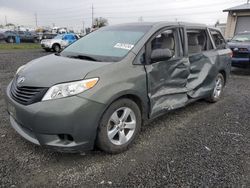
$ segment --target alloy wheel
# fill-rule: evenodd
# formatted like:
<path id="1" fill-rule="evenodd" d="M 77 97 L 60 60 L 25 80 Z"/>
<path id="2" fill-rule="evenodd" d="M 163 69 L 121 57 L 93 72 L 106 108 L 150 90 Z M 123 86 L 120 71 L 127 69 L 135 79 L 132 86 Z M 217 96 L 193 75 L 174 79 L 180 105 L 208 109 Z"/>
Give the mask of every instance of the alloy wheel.
<path id="1" fill-rule="evenodd" d="M 214 89 L 214 93 L 213 94 L 214 98 L 219 98 L 221 94 L 223 87 L 223 80 L 219 75 L 216 79 L 216 84 Z"/>
<path id="2" fill-rule="evenodd" d="M 132 137 L 135 131 L 136 125 L 136 118 L 135 114 L 132 109 L 131 109 L 127 107 L 124 107 L 117 109 L 111 116 L 108 122 L 107 131 L 108 137 L 111 142 L 115 145 L 122 145 L 127 143 Z"/>

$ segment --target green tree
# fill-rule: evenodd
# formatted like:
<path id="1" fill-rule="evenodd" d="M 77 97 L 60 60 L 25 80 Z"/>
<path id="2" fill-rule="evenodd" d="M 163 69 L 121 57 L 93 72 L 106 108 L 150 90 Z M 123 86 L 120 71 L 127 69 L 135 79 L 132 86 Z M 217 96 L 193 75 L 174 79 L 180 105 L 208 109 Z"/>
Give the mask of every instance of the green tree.
<path id="1" fill-rule="evenodd" d="M 14 26 L 14 27 L 16 26 L 12 23 L 7 23 L 6 26 Z"/>
<path id="2" fill-rule="evenodd" d="M 95 18 L 94 21 L 94 29 L 96 27 L 100 28 L 101 27 L 109 25 L 108 24 L 108 20 L 106 18 L 100 17 L 99 18 Z"/>

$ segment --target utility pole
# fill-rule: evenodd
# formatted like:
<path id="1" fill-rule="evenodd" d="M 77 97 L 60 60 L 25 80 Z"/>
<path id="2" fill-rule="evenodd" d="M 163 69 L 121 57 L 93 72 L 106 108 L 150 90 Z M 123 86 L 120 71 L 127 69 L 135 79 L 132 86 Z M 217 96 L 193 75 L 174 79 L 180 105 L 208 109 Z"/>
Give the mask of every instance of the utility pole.
<path id="1" fill-rule="evenodd" d="M 92 29 L 94 25 L 94 8 L 92 3 Z"/>
<path id="2" fill-rule="evenodd" d="M 37 17 L 37 13 L 35 13 L 35 19 L 36 27 L 38 27 Z"/>
<path id="3" fill-rule="evenodd" d="M 138 19 L 139 22 L 143 22 L 143 17 L 141 15 Z"/>
<path id="4" fill-rule="evenodd" d="M 7 25 L 7 16 L 5 14 L 5 25 Z"/>
<path id="5" fill-rule="evenodd" d="M 85 32 L 85 28 L 84 27 L 85 23 L 83 19 L 83 35 Z"/>

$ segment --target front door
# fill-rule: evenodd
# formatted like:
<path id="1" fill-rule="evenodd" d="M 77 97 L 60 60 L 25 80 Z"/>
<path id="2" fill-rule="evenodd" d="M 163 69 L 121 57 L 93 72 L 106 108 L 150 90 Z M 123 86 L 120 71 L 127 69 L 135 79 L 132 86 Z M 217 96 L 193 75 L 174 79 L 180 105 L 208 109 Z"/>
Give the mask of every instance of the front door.
<path id="1" fill-rule="evenodd" d="M 148 96 L 150 101 L 151 111 L 150 116 L 151 118 L 159 115 L 163 113 L 167 110 L 175 109 L 184 106 L 188 101 L 186 85 L 189 74 L 189 66 L 190 66 L 188 58 L 184 57 L 183 53 L 184 41 L 180 34 L 180 28 L 166 28 L 156 33 L 149 41 L 146 46 L 146 53 L 147 65 L 145 65 L 145 69 L 147 74 L 148 86 Z M 169 59 L 164 61 L 152 62 L 151 58 L 151 54 L 153 50 L 158 49 L 165 49 L 165 48 L 170 50 L 173 56 Z"/>

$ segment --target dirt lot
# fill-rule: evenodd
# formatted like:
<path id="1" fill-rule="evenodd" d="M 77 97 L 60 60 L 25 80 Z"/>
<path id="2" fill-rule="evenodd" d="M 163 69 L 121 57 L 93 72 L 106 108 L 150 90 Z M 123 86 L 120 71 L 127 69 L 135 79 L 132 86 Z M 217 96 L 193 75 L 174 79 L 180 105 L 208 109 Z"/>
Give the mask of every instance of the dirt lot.
<path id="1" fill-rule="evenodd" d="M 233 69 L 231 78 L 225 90 L 223 99 L 215 104 L 210 104 L 204 101 L 199 101 L 182 109 L 170 113 L 153 121 L 150 125 L 144 126 L 140 135 L 131 149 L 124 153 L 116 155 L 109 155 L 99 151 L 92 151 L 86 155 L 57 153 L 34 145 L 22 139 L 10 126 L 3 97 L 4 89 L 13 76 L 18 67 L 34 58 L 46 55 L 42 50 L 32 50 L 27 51 L 0 51 L 0 177 L 0 187 L 34 187 L 77 186 L 88 187 L 105 186 L 116 187 L 160 187 L 164 186 L 171 187 L 250 187 L 250 70 Z"/>

